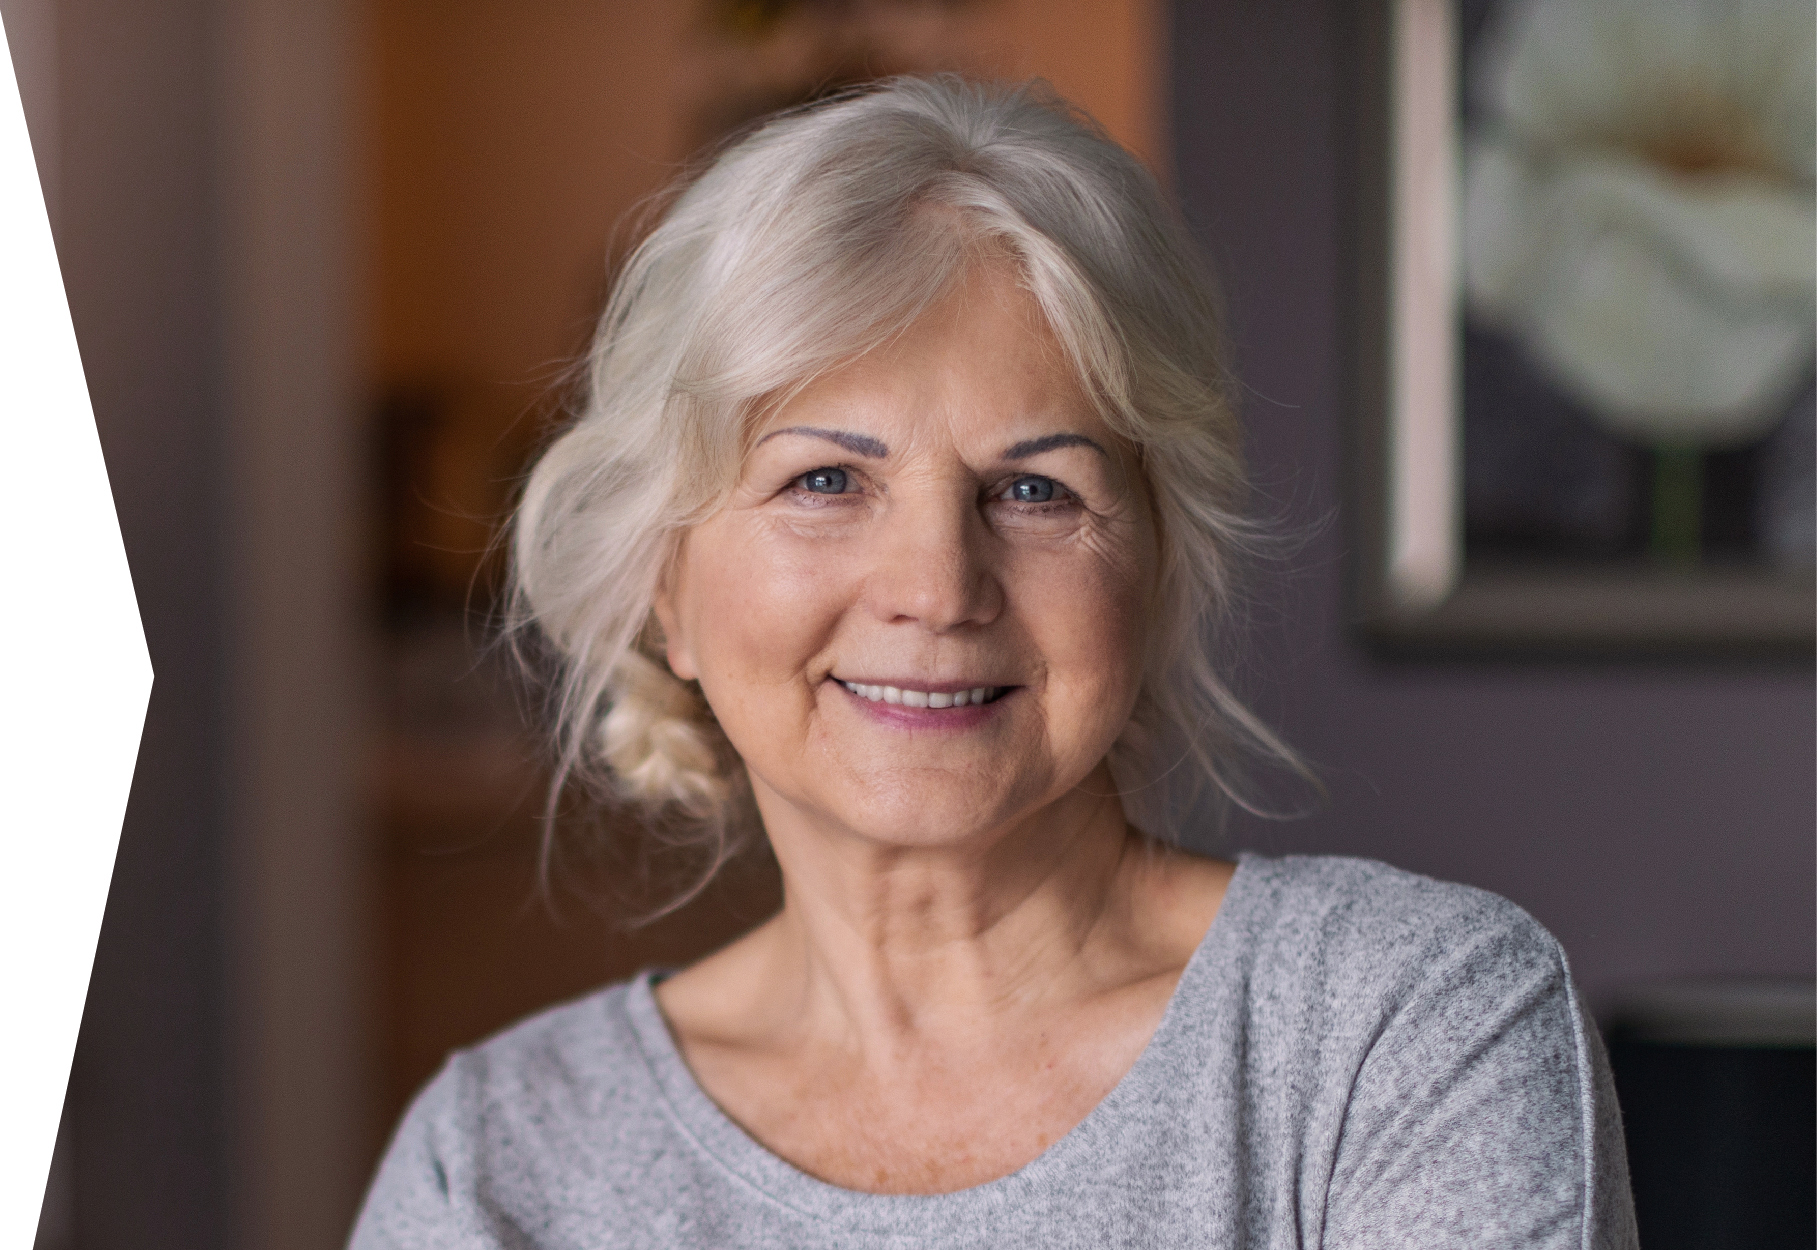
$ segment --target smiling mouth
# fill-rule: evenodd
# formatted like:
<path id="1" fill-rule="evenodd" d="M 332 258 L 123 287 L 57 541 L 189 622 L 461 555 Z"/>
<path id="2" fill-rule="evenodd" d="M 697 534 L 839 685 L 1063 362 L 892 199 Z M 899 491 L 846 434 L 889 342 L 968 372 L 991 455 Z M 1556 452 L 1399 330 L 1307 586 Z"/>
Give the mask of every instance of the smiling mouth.
<path id="1" fill-rule="evenodd" d="M 942 692 L 849 682 L 841 680 L 839 684 L 854 695 L 870 701 L 915 708 L 943 709 L 987 704 L 1000 698 L 1013 687 L 983 686 L 949 692 Z"/>

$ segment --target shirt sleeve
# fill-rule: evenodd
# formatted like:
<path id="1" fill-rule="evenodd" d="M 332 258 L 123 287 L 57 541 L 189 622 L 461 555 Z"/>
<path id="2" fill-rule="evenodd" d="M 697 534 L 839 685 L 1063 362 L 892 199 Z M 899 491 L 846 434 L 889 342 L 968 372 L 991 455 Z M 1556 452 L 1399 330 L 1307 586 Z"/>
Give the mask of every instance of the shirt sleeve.
<path id="1" fill-rule="evenodd" d="M 502 1239 L 471 1201 L 470 1163 L 460 1122 L 464 1102 L 459 1056 L 455 1056 L 417 1096 L 400 1123 L 372 1181 L 350 1238 L 350 1250 L 519 1250 L 510 1238 Z"/>
<path id="2" fill-rule="evenodd" d="M 1453 932 L 1383 1023 L 1357 1073 L 1340 1135 L 1328 1193 L 1323 1244 L 1331 1250 L 1419 1250 L 1430 1247 L 1634 1250 L 1637 1244 L 1619 1114 L 1604 1050 L 1580 1003 L 1561 948 L 1537 923 L 1520 913 L 1462 934 Z"/>

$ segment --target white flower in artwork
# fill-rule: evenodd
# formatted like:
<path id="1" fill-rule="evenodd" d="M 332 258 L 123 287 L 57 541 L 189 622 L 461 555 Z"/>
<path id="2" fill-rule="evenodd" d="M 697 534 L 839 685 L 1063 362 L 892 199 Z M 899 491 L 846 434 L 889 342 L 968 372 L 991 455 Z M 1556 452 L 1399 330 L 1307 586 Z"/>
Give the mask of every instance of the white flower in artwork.
<path id="1" fill-rule="evenodd" d="M 1773 426 L 1808 375 L 1817 349 L 1817 201 L 1812 190 L 1817 144 L 1817 6 L 1810 0 L 1534 0 L 1513 7 L 1478 62 L 1482 121 L 1466 141 L 1462 230 L 1466 295 L 1474 315 L 1517 336 L 1558 383 L 1615 432 L 1647 443 L 1715 446 L 1752 441 Z"/>

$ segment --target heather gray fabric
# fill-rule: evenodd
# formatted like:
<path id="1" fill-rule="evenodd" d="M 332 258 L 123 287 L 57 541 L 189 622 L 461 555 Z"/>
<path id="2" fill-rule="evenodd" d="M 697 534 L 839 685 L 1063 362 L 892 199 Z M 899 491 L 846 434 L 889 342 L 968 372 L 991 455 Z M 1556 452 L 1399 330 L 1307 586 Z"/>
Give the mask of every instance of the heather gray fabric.
<path id="1" fill-rule="evenodd" d="M 410 1108 L 378 1173 L 353 1237 L 353 1250 L 601 1250 L 624 1247 L 744 1247 L 786 1250 L 863 1247 L 1004 1248 L 1369 1247 L 1634 1247 L 1635 1241 L 1619 1122 L 1606 1064 L 1556 941 L 1520 909 L 1496 896 L 1353 859 L 1246 857 L 1146 1051 L 1104 1102 L 1042 1156 L 1007 1178 L 946 1196 L 880 1196 L 847 1191 L 810 1178 L 757 1144 L 722 1114 L 690 1077 L 655 1006 L 648 975 L 539 1015 L 452 1059 Z"/>

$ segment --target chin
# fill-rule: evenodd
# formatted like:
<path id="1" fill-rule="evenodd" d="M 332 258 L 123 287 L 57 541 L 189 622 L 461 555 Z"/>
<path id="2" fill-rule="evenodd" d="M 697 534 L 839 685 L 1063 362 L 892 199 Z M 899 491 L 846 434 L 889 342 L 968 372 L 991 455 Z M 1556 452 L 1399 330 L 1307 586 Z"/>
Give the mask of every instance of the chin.
<path id="1" fill-rule="evenodd" d="M 965 846 L 1009 827 L 1021 811 L 1033 805 L 1015 802 L 998 788 L 967 785 L 947 777 L 932 781 L 924 777 L 898 780 L 873 775 L 874 779 L 844 794 L 822 796 L 822 801 L 812 803 L 828 821 L 878 845 L 906 849 L 928 849 Z"/>

